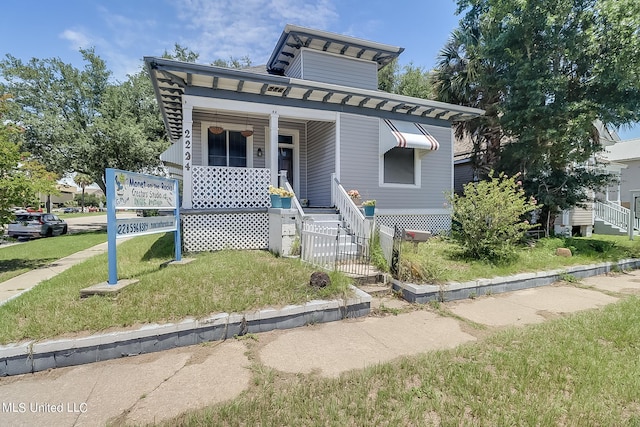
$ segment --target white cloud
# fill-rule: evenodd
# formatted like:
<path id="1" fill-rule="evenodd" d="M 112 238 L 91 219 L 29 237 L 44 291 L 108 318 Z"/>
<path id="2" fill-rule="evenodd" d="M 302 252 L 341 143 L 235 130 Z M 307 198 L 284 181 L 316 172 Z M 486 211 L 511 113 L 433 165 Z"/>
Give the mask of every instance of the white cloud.
<path id="1" fill-rule="evenodd" d="M 254 64 L 265 63 L 286 23 L 290 23 L 324 30 L 339 18 L 331 0 L 302 1 L 298 0 L 251 0 L 230 2 L 225 0 L 183 0 L 176 3 L 178 18 L 182 23 L 181 44 L 200 54 L 199 62 L 210 63 L 219 58 L 228 59 L 232 56 L 236 58 L 248 56 Z"/>
<path id="2" fill-rule="evenodd" d="M 78 49 L 91 47 L 91 38 L 86 34 L 82 32 L 77 30 L 68 29 L 63 31 L 60 35 L 61 38 L 69 41 L 73 50 L 78 50 Z"/>

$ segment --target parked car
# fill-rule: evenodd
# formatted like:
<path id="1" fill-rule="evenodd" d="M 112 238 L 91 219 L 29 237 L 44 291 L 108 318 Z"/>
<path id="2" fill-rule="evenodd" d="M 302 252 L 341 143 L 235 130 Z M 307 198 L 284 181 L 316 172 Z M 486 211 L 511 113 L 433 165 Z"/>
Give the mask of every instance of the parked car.
<path id="1" fill-rule="evenodd" d="M 80 212 L 80 209 L 78 208 L 71 207 L 67 207 L 62 210 L 63 213 L 75 213 Z"/>
<path id="2" fill-rule="evenodd" d="M 8 237 L 49 237 L 66 234 L 68 231 L 67 223 L 53 214 L 45 213 L 34 213 L 17 214 L 16 219 L 8 225 Z"/>

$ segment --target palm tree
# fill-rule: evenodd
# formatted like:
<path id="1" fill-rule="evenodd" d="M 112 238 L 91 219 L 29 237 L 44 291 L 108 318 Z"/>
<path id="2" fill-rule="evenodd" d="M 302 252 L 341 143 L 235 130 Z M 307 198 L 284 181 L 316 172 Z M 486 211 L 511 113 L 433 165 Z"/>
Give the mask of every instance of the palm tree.
<path id="1" fill-rule="evenodd" d="M 82 191 L 81 206 L 82 204 L 82 212 L 84 212 L 85 204 L 84 205 L 85 188 L 93 183 L 93 179 L 88 175 L 79 173 L 74 177 L 74 182 L 81 187 Z"/>
<path id="2" fill-rule="evenodd" d="M 491 170 L 496 168 L 500 160 L 501 147 L 504 139 L 504 134 L 499 119 L 499 108 L 503 93 L 499 84 L 499 73 L 495 66 L 481 57 L 482 37 L 476 28 L 462 26 L 453 31 L 447 43 L 438 55 L 438 62 L 432 74 L 432 89 L 436 100 L 449 103 L 479 108 L 485 110 L 485 115 L 472 120 L 454 123 L 454 132 L 457 139 L 469 138 L 473 144 L 472 160 L 474 169 L 480 176 L 486 177 Z"/>

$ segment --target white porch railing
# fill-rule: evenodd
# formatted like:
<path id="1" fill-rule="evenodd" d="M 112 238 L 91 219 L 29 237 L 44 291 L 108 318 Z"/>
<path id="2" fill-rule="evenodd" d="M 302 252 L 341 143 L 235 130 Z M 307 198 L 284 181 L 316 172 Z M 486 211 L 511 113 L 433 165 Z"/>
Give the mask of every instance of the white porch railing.
<path id="1" fill-rule="evenodd" d="M 357 236 L 368 238 L 370 237 L 371 231 L 364 215 L 349 196 L 338 180 L 334 173 L 331 177 L 331 191 L 332 203 L 340 213 L 351 233 Z"/>
<path id="2" fill-rule="evenodd" d="M 287 176 L 287 170 L 281 170 L 279 176 L 280 186 L 284 188 L 288 191 L 294 194 L 292 201 L 292 207 L 297 211 L 296 218 L 296 228 L 300 233 L 302 226 L 302 222 L 304 219 L 305 214 L 303 209 L 292 187 L 288 181 Z"/>
<path id="3" fill-rule="evenodd" d="M 606 202 L 602 202 L 596 201 L 594 204 L 595 216 L 600 219 L 628 232 L 630 210 L 624 207 L 608 201 Z M 640 230 L 640 219 L 636 218 L 634 220 L 634 230 Z"/>
<path id="4" fill-rule="evenodd" d="M 268 192 L 270 181 L 270 169 L 264 168 L 192 166 L 192 205 L 194 209 L 245 209 L 266 208 L 270 206 L 270 200 Z"/>

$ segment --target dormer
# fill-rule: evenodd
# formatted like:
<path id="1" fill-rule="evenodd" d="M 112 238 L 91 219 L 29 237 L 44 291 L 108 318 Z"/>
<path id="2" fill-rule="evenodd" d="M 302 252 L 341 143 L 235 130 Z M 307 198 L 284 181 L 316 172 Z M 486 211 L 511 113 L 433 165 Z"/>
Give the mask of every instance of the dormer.
<path id="1" fill-rule="evenodd" d="M 378 90 L 377 71 L 399 56 L 404 48 L 364 40 L 356 38 L 288 24 L 285 28 L 267 64 L 267 71 L 272 74 L 313 81 L 365 89 Z"/>

